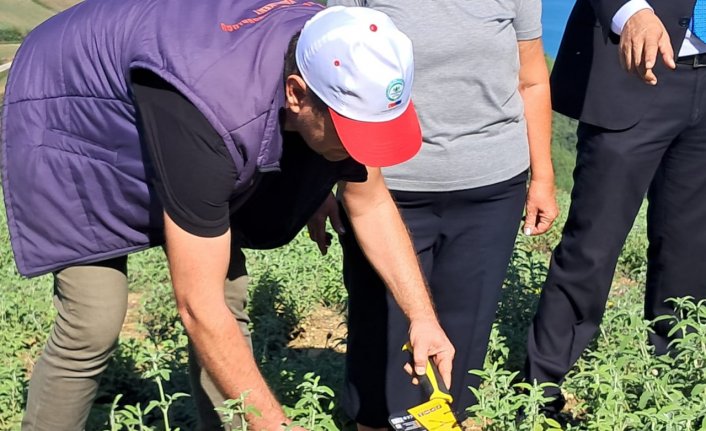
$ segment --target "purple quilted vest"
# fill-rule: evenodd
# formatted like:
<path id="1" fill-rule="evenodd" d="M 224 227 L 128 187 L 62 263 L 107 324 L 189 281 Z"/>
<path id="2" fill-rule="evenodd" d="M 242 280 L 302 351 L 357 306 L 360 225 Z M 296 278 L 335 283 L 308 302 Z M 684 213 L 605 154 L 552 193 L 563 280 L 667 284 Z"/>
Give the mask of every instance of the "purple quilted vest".
<path id="1" fill-rule="evenodd" d="M 134 108 L 128 86 L 129 71 L 134 68 L 149 68 L 176 87 L 200 109 L 223 138 L 240 174 L 234 186 L 234 195 L 245 193 L 257 171 L 277 170 L 282 148 L 278 113 L 284 102 L 282 76 L 284 56 L 289 40 L 321 6 L 314 2 L 301 0 L 87 0 L 43 23 L 28 35 L 17 54 L 8 78 L 3 115 L 2 157 L 4 197 L 15 260 L 21 275 L 33 276 L 71 265 L 114 257 L 162 243 L 162 210 L 146 180 L 148 167 L 137 134 Z"/>

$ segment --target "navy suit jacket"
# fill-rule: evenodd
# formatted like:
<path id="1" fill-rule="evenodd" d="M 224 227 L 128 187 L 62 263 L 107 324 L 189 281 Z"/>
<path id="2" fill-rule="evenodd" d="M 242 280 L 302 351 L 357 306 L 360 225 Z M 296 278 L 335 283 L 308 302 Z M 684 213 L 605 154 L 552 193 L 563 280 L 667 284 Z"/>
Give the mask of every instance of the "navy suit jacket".
<path id="1" fill-rule="evenodd" d="M 613 130 L 626 129 L 638 123 L 654 97 L 669 97 L 669 90 L 659 83 L 655 86 L 646 85 L 636 74 L 626 72 L 620 65 L 618 49 L 619 36 L 611 32 L 610 27 L 613 16 L 628 0 L 577 0 L 568 22 L 551 76 L 553 110 L 586 123 Z M 676 57 L 690 22 L 695 0 L 648 0 L 667 30 Z M 670 72 L 659 57 L 655 69 L 656 76 Z"/>

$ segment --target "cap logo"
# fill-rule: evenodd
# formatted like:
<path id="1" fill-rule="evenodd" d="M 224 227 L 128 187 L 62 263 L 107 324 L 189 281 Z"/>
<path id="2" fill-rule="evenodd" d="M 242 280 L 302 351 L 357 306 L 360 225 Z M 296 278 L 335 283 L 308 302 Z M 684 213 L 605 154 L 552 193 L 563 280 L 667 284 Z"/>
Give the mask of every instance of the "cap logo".
<path id="1" fill-rule="evenodd" d="M 398 101 L 402 96 L 405 84 L 404 79 L 393 79 L 388 85 L 386 91 L 386 95 L 388 100 L 392 102 Z"/>

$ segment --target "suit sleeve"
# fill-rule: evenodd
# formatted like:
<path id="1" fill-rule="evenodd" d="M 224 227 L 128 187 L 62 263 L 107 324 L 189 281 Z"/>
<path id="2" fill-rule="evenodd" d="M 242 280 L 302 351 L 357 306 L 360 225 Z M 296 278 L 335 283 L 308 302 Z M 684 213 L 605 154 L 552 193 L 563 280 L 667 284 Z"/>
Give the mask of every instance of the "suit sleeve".
<path id="1" fill-rule="evenodd" d="M 611 24 L 613 18 L 619 9 L 630 0 L 590 0 L 591 5 L 598 20 L 602 28 L 604 37 L 608 37 L 611 31 Z"/>

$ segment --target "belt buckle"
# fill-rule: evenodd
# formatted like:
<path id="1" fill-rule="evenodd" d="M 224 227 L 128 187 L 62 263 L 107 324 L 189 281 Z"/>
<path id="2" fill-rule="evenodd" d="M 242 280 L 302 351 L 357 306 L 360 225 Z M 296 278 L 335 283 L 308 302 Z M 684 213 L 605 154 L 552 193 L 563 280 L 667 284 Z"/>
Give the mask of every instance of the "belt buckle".
<path id="1" fill-rule="evenodd" d="M 694 55 L 693 62 L 693 68 L 699 68 L 706 67 L 706 55 L 705 53 L 702 53 Z"/>

